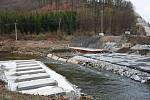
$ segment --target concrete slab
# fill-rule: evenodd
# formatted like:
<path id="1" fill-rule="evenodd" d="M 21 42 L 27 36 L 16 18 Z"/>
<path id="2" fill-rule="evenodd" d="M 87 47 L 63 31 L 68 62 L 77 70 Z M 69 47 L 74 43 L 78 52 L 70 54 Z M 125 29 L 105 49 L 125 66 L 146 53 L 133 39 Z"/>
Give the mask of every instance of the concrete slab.
<path id="1" fill-rule="evenodd" d="M 24 71 L 19 71 L 13 74 L 21 75 L 28 74 L 33 72 L 37 73 L 36 72 L 42 71 L 46 71 L 43 69 L 38 69 L 34 70 L 30 70 Z"/>
<path id="2" fill-rule="evenodd" d="M 40 79 L 43 79 L 50 78 L 50 76 L 35 76 L 37 77 L 32 77 L 28 78 L 20 79 L 17 78 L 15 81 L 15 83 L 28 81 Z"/>
<path id="3" fill-rule="evenodd" d="M 8 85 L 8 89 L 12 91 L 17 91 L 23 93 L 30 94 L 47 95 L 53 95 L 67 93 L 73 93 L 73 96 L 76 91 L 74 88 L 74 86 L 70 83 L 62 76 L 58 74 L 54 71 L 50 69 L 42 63 L 40 61 L 30 60 L 11 60 L 9 61 L 1 61 L 0 64 L 5 66 L 6 70 L 4 70 L 5 79 Z"/>
<path id="4" fill-rule="evenodd" d="M 46 87 L 42 87 L 37 89 L 25 90 L 19 91 L 23 93 L 38 95 L 41 94 L 46 95 L 50 95 L 57 94 L 55 95 L 59 94 L 62 95 L 66 94 L 65 90 L 62 90 L 64 89 L 59 87 L 53 86 L 44 86 Z"/>
<path id="5" fill-rule="evenodd" d="M 31 74 L 30 76 L 30 74 L 19 76 L 16 78 L 18 79 L 22 80 L 20 79 L 26 79 L 31 78 L 38 77 L 42 76 L 40 77 L 45 76 L 49 76 L 49 77 L 51 76 L 46 73 L 38 73 L 36 74 Z"/>
<path id="6" fill-rule="evenodd" d="M 30 87 L 30 88 L 34 87 L 43 86 L 46 84 L 50 86 L 58 85 L 57 84 L 57 83 L 54 79 L 50 78 L 46 78 L 44 79 L 40 79 L 28 81 L 21 82 L 15 83 L 18 84 L 17 89 L 26 88 Z"/>
<path id="7" fill-rule="evenodd" d="M 18 62 L 20 63 L 16 63 L 16 65 L 25 65 L 34 64 L 38 64 L 35 62 L 20 62 L 22 63 Z"/>
<path id="8" fill-rule="evenodd" d="M 29 67 L 38 66 L 38 64 L 29 64 L 27 65 L 17 65 L 17 68 L 25 67 Z"/>
<path id="9" fill-rule="evenodd" d="M 27 71 L 31 70 L 35 70 L 42 69 L 42 67 L 36 66 L 38 67 L 34 66 L 36 67 L 29 67 L 31 68 L 25 67 L 27 68 L 22 68 L 18 69 L 20 68 L 16 69 L 16 72 Z"/>

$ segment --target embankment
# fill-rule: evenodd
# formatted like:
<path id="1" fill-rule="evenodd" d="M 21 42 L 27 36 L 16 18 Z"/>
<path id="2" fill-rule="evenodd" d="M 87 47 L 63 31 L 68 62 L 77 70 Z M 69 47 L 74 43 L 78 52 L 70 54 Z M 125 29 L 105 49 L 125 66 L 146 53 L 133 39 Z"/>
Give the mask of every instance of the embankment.
<path id="1" fill-rule="evenodd" d="M 67 62 L 65 63 L 79 64 L 86 67 L 93 69 L 93 68 L 100 71 L 104 70 L 113 72 L 113 73 L 121 75 L 129 78 L 142 83 L 150 83 L 150 73 L 146 72 L 147 71 L 140 70 L 136 68 L 132 68 L 130 67 L 117 64 L 106 61 L 99 60 L 86 57 L 82 56 L 75 56 L 71 58 L 65 59 L 52 54 L 48 54 L 47 57 L 58 61 Z"/>
<path id="2" fill-rule="evenodd" d="M 7 41 L 0 41 L 0 51 L 2 52 L 4 51 L 8 53 L 20 54 L 27 55 L 34 55 L 41 56 L 45 56 L 49 53 L 55 49 L 63 49 L 68 48 L 68 42 L 66 41 L 56 41 L 54 42 L 46 40 L 38 41 L 33 41 L 29 40 L 25 41 L 25 40 L 14 41 L 10 40 L 5 40 Z"/>

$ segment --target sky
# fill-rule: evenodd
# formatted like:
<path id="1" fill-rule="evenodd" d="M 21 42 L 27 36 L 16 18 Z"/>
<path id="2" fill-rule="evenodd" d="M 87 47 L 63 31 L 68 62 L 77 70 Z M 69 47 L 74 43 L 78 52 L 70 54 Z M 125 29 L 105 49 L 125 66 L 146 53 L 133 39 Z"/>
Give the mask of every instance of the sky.
<path id="1" fill-rule="evenodd" d="M 148 22 L 150 22 L 150 0 L 129 0 L 133 3 L 135 11 L 139 13 L 137 14 L 139 14 Z"/>

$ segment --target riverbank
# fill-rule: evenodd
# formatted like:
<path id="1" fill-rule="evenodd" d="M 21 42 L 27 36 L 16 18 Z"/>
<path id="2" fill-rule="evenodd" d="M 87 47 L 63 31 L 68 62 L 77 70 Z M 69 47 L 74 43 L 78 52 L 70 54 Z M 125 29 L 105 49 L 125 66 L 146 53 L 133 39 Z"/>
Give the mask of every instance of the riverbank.
<path id="1" fill-rule="evenodd" d="M 52 49 L 56 49 L 60 48 L 63 49 L 67 47 L 67 42 L 65 41 L 60 41 L 62 42 L 55 40 L 56 41 L 50 40 L 51 41 L 46 40 L 38 41 L 33 41 L 29 40 L 27 41 L 21 40 L 17 41 L 11 40 L 3 40 L 5 41 L 0 41 L 0 56 L 3 56 L 4 58 L 0 59 L 4 61 L 5 56 L 7 59 L 11 60 L 28 59 L 33 59 L 41 57 L 39 56 L 44 56 L 48 54 L 50 52 L 54 50 Z M 25 99 L 34 100 L 42 100 L 40 99 L 49 100 L 53 99 L 58 100 L 56 99 L 64 100 L 68 100 L 68 98 L 63 96 L 59 97 L 60 96 L 48 96 L 32 95 L 28 95 L 15 92 L 12 92 L 6 89 L 4 84 L 1 84 L 1 88 L 0 93 L 1 91 L 0 98 L 10 100 L 17 100 Z M 19 56 L 16 56 L 17 55 Z"/>
<path id="2" fill-rule="evenodd" d="M 80 89 L 81 87 L 81 92 L 85 93 L 92 96 L 94 99 L 95 100 L 135 100 L 149 100 L 150 96 L 150 89 L 149 84 L 142 84 L 124 76 L 112 73 L 111 71 L 100 70 L 96 70 L 95 68 L 85 66 L 77 64 L 66 63 L 50 59 L 47 59 L 43 60 L 43 59 L 41 60 L 47 63 L 47 64 L 50 63 L 51 65 L 51 60 L 55 66 L 52 66 L 51 68 L 62 75 L 66 77 L 70 82 L 76 84 Z"/>
<path id="3" fill-rule="evenodd" d="M 55 96 L 57 95 L 53 96 L 55 95 L 49 96 L 33 95 L 23 94 L 16 92 L 14 92 L 7 90 L 5 86 L 7 85 L 5 82 L 1 81 L 2 84 L 0 84 L 0 98 L 10 100 L 12 100 L 13 97 L 13 100 L 27 100 L 25 99 L 32 100 L 42 100 L 40 99 L 45 100 L 71 100 L 66 96 Z M 16 60 L 19 59 L 35 59 L 40 60 L 41 57 L 35 58 L 35 57 L 30 55 L 29 57 L 29 55 L 25 56 L 26 55 L 22 56 L 24 55 L 13 55 L 13 57 L 10 56 L 12 55 L 7 55 L 9 56 L 3 56 L 4 58 L 2 59 L 7 60 L 9 60 L 11 58 Z M 85 95 L 81 95 L 80 100 L 92 100 L 94 99 L 90 96 Z M 54 65 L 48 64 L 49 69 L 50 68 L 56 66 Z"/>
<path id="4" fill-rule="evenodd" d="M 59 61 L 52 60 L 45 57 L 41 57 L 37 58 L 29 56 L 17 55 L 13 55 L 13 59 L 18 58 L 23 60 L 24 59 L 35 59 L 44 63 L 50 68 L 60 74 L 66 77 L 67 80 L 73 84 L 77 85 L 81 90 L 81 92 L 91 96 L 95 99 L 93 100 L 101 100 L 99 99 L 106 100 L 131 100 L 129 99 L 136 100 L 149 100 L 150 96 L 150 88 L 148 84 L 142 84 L 138 82 L 136 82 L 130 79 L 113 73 L 108 71 L 97 71 L 92 68 L 93 69 L 90 69 L 84 66 L 82 66 L 75 64 L 64 63 Z M 3 55 L 3 59 L 8 60 L 11 58 L 11 55 L 6 56 L 8 57 L 4 56 Z M 8 94 L 5 91 L 6 95 L 5 93 L 6 96 L 10 94 L 9 93 L 13 93 L 8 91 Z M 41 97 L 37 95 L 36 97 Z M 43 98 L 39 98 L 39 100 L 40 100 Z M 80 100 L 84 100 L 86 99 L 82 99 Z M 91 100 L 93 99 L 89 99 L 87 100 Z M 26 100 L 27 99 L 23 98 L 24 99 Z M 30 97 L 29 100 L 31 100 Z"/>
<path id="5" fill-rule="evenodd" d="M 64 96 L 57 96 L 55 95 L 51 96 L 53 95 L 49 96 L 36 95 L 24 94 L 16 92 L 14 92 L 7 90 L 6 85 L 7 87 L 7 83 L 5 83 L 5 82 L 0 80 L 0 98 L 3 100 L 68 100 L 68 98 Z"/>
<path id="6" fill-rule="evenodd" d="M 49 40 L 33 41 L 30 40 L 26 41 L 22 40 L 16 41 L 8 40 L 4 40 L 6 41 L 0 41 L 0 52 L 5 53 L 21 54 L 26 55 L 30 55 L 45 56 L 49 53 L 53 51 L 54 50 L 60 49 L 61 51 L 61 49 L 64 50 L 68 48 L 68 46 L 69 42 L 67 41 L 53 41 Z"/>
<path id="7" fill-rule="evenodd" d="M 66 80 L 66 78 L 52 70 L 42 63 L 42 62 L 34 60 L 12 60 L 8 61 L 0 61 L 0 73 L 1 71 L 0 77 L 1 75 L 0 79 L 6 82 L 7 84 L 7 88 L 12 91 L 15 91 L 26 94 L 41 95 L 46 95 L 44 96 L 50 95 L 63 96 L 65 96 L 71 100 L 77 99 L 78 100 L 80 96 L 80 92 L 75 85 L 72 84 Z"/>
<path id="8" fill-rule="evenodd" d="M 77 55 L 73 57 L 66 59 L 62 58 L 52 54 L 48 54 L 47 57 L 52 59 L 68 63 L 77 64 L 79 64 L 86 67 L 100 71 L 104 70 L 113 72 L 113 73 L 121 75 L 142 83 L 150 83 L 150 76 L 149 57 L 146 57 L 138 55 L 131 55 L 125 54 L 114 53 L 110 54 L 93 54 L 81 55 Z"/>
<path id="9" fill-rule="evenodd" d="M 47 41 L 12 41 L 6 42 L 8 41 L 2 42 L 4 43 L 0 46 L 4 49 L 2 50 L 9 50 L 10 53 L 22 55 L 22 54 L 24 55 L 28 54 L 29 55 L 36 55 L 37 57 L 42 56 L 47 56 L 47 54 L 51 53 L 53 54 L 48 56 L 55 58 L 54 59 L 56 60 L 63 61 L 70 63 L 75 61 L 75 64 L 78 64 L 78 62 L 76 62 L 76 60 L 69 59 L 71 60 L 68 59 L 71 58 L 76 55 L 72 53 L 68 48 L 68 46 L 69 42 L 67 41 L 57 41 L 53 42 L 49 41 L 45 40 Z M 92 69 L 96 69 L 96 65 L 95 68 L 93 67 L 94 63 L 92 66 L 87 66 L 91 64 L 92 63 L 86 63 L 86 65 L 85 66 L 90 68 Z M 85 64 L 85 62 L 80 62 L 81 65 Z M 35 57 L 31 58 L 29 59 L 35 59 L 33 58 Z M 108 68 L 107 66 L 104 67 Z M 111 69 L 112 68 L 110 64 Z M 109 71 L 111 71 L 110 69 Z M 8 48 L 10 49 L 7 49 Z M 99 69 L 100 71 L 100 68 Z"/>

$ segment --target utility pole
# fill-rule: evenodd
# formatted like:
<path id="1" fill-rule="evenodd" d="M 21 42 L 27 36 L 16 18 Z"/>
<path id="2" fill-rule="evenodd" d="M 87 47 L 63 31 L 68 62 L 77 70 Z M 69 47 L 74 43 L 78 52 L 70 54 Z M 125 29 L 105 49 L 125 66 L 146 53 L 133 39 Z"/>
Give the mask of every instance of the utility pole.
<path id="1" fill-rule="evenodd" d="M 61 23 L 62 21 L 60 17 L 59 22 L 59 26 L 58 30 L 60 33 L 61 29 Z"/>
<path id="2" fill-rule="evenodd" d="M 103 23 L 103 10 L 101 10 L 101 32 L 102 34 L 104 30 Z"/>
<path id="3" fill-rule="evenodd" d="M 103 27 L 104 23 L 104 0 L 102 0 L 102 4 L 101 15 L 101 33 L 104 33 L 104 25 Z"/>
<path id="4" fill-rule="evenodd" d="M 16 42 L 18 39 L 18 34 L 17 27 L 17 23 L 15 21 L 14 25 L 15 23 L 15 30 L 16 38 Z"/>
<path id="5" fill-rule="evenodd" d="M 94 23 L 95 27 L 94 30 L 96 34 L 97 32 L 97 11 L 96 13 L 97 5 L 97 1 L 94 1 Z"/>

